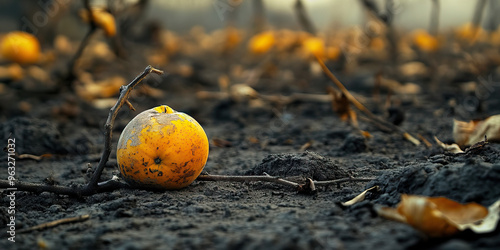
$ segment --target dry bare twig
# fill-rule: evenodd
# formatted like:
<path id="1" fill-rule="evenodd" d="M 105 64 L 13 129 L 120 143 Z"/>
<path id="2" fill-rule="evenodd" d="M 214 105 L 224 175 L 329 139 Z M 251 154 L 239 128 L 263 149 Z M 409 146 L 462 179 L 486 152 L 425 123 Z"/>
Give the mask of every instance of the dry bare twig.
<path id="1" fill-rule="evenodd" d="M 239 182 L 253 182 L 257 181 L 274 183 L 286 186 L 295 188 L 299 188 L 304 185 L 294 182 L 278 177 L 271 176 L 267 174 L 263 175 L 253 176 L 240 176 L 220 175 L 202 174 L 196 179 L 199 181 L 216 181 Z M 348 177 L 334 180 L 320 181 L 312 181 L 312 186 L 325 186 L 343 183 L 346 182 L 368 182 L 374 180 L 374 178 L 360 178 Z"/>
<path id="2" fill-rule="evenodd" d="M 365 114 L 372 122 L 376 123 L 379 128 L 384 128 L 385 131 L 397 131 L 402 134 L 404 138 L 416 145 L 420 145 L 420 141 L 412 136 L 407 132 L 403 129 L 391 123 L 385 121 L 375 115 L 360 102 L 355 98 L 335 76 L 328 68 L 320 57 L 316 56 L 316 58 L 321 67 L 323 71 L 326 75 L 337 87 L 357 109 Z"/>
<path id="3" fill-rule="evenodd" d="M 90 218 L 90 215 L 86 214 L 87 215 L 82 215 L 74 217 L 66 218 L 61 219 L 45 223 L 28 228 L 19 230 L 18 229 L 17 233 L 26 233 L 38 230 L 43 230 L 49 228 L 55 227 L 59 225 L 77 222 L 81 222 L 86 220 Z"/>

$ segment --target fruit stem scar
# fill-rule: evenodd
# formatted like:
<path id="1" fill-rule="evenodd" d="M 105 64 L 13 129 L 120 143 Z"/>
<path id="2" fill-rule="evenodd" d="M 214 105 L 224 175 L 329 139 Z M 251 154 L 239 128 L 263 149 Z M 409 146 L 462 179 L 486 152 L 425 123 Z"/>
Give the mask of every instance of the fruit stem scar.
<path id="1" fill-rule="evenodd" d="M 155 164 L 160 164 L 161 163 L 161 159 L 159 158 L 155 158 L 154 160 Z"/>

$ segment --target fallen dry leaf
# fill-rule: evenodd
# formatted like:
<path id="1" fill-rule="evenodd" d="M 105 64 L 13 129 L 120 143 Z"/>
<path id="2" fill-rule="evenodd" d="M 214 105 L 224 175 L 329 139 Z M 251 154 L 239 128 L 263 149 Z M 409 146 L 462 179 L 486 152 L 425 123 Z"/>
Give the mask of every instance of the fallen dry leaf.
<path id="1" fill-rule="evenodd" d="M 82 84 L 75 87 L 77 95 L 86 100 L 92 100 L 98 98 L 108 98 L 118 94 L 121 86 L 127 84 L 124 78 L 120 76 L 115 76 L 96 82 L 93 81 L 91 76 L 88 76 L 88 74 L 82 74 L 81 79 Z"/>
<path id="2" fill-rule="evenodd" d="M 328 93 L 331 95 L 332 99 L 332 108 L 335 113 L 339 116 L 342 121 L 347 121 L 350 117 L 351 110 L 350 107 L 350 103 L 346 96 L 342 93 L 339 92 L 332 87 L 330 85 L 327 89 Z"/>
<path id="3" fill-rule="evenodd" d="M 372 187 L 367 189 L 352 199 L 346 202 L 342 202 L 341 205 L 346 206 L 350 206 L 362 201 L 365 199 L 367 192 L 374 190 L 374 189 L 377 190 L 380 188 L 378 186 L 374 186 Z"/>
<path id="4" fill-rule="evenodd" d="M 463 224 L 457 227 L 461 230 L 470 229 L 476 233 L 480 234 L 483 233 L 488 233 L 494 231 L 496 228 L 500 219 L 500 200 L 498 200 L 488 208 L 488 215 L 482 220 L 480 222 Z"/>
<path id="5" fill-rule="evenodd" d="M 483 140 L 486 135 L 489 141 L 496 140 L 500 140 L 500 115 L 495 115 L 487 118 L 483 120 L 474 120 L 467 122 L 462 121 L 454 120 L 453 131 L 453 137 L 456 143 L 461 146 L 466 146 L 474 144 L 479 142 Z"/>
<path id="6" fill-rule="evenodd" d="M 406 131 L 404 134 L 403 132 L 403 137 L 407 140 L 414 144 L 414 145 L 419 146 L 421 144 L 420 141 L 408 133 Z"/>
<path id="7" fill-rule="evenodd" d="M 416 77 L 422 77 L 428 75 L 429 71 L 429 70 L 425 64 L 421 62 L 413 61 L 411 62 L 405 63 L 398 67 L 399 72 L 405 77 L 407 78 Z"/>
<path id="8" fill-rule="evenodd" d="M 376 208 L 378 214 L 383 217 L 401 222 L 406 223 L 423 232 L 431 237 L 440 237 L 449 236 L 466 229 L 470 229 L 477 233 L 487 233 L 495 230 L 499 217 L 498 213 L 500 210 L 500 201 L 496 202 L 488 209 L 474 202 L 465 204 L 461 204 L 452 200 L 442 197 L 430 197 L 402 194 L 402 199 L 397 208 L 381 207 Z"/>
<path id="9" fill-rule="evenodd" d="M 92 18 L 93 18 L 96 25 L 101 28 L 105 32 L 106 36 L 111 37 L 115 35 L 116 33 L 116 28 L 115 19 L 113 15 L 105 10 L 100 8 L 92 8 L 91 10 L 92 14 Z M 85 9 L 80 11 L 80 16 L 85 22 L 89 22 L 90 19 L 88 10 Z"/>
<path id="10" fill-rule="evenodd" d="M 231 98 L 236 101 L 239 102 L 245 101 L 251 99 L 257 98 L 259 94 L 258 92 L 251 87 L 245 84 L 235 84 L 231 86 L 229 90 Z"/>

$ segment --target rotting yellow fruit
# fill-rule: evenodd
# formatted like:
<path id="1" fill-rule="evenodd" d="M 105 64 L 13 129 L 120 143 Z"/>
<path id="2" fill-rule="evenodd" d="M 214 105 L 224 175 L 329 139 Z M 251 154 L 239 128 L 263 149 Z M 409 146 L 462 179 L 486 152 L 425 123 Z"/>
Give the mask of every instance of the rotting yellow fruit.
<path id="1" fill-rule="evenodd" d="M 413 42 L 419 49 L 423 51 L 430 52 L 437 51 L 439 48 L 439 42 L 437 38 L 431 35 L 425 31 L 423 30 L 418 30 L 414 32 L 413 37 Z"/>
<path id="2" fill-rule="evenodd" d="M 473 43 L 477 41 L 478 40 L 484 40 L 486 37 L 487 32 L 479 26 L 475 25 L 471 23 L 466 23 L 455 30 L 455 35 L 459 38 L 468 42 Z"/>
<path id="3" fill-rule="evenodd" d="M 0 45 L 1 49 L 1 53 L 3 57 L 14 62 L 24 64 L 36 63 L 40 56 L 40 46 L 39 42 L 37 38 L 31 34 L 25 32 L 19 31 L 14 31 L 5 35 Z"/>
<path id="4" fill-rule="evenodd" d="M 325 51 L 325 47 L 324 42 L 321 38 L 314 37 L 310 37 L 303 41 L 303 46 L 306 51 L 311 54 L 320 57 L 324 55 Z"/>
<path id="5" fill-rule="evenodd" d="M 142 112 L 130 121 L 123 131 L 118 141 L 117 154 L 117 160 L 120 171 L 125 181 L 135 186 L 150 189 L 178 189 L 188 186 L 199 176 L 208 158 L 209 146 L 208 138 L 200 124 L 187 114 L 175 111 L 165 104 Z"/>
<path id="6" fill-rule="evenodd" d="M 273 32 L 269 31 L 265 31 L 265 32 L 260 33 L 252 37 L 249 42 L 249 48 L 252 53 L 257 54 L 261 54 L 265 53 L 271 49 L 274 46 L 275 42 L 275 38 Z"/>
<path id="7" fill-rule="evenodd" d="M 105 34 L 109 37 L 113 37 L 116 33 L 116 25 L 114 16 L 110 13 L 100 8 L 92 8 L 92 14 L 96 25 L 102 29 L 103 29 Z M 86 22 L 89 22 L 90 19 L 88 10 L 85 9 L 80 11 L 80 15 L 82 19 Z"/>

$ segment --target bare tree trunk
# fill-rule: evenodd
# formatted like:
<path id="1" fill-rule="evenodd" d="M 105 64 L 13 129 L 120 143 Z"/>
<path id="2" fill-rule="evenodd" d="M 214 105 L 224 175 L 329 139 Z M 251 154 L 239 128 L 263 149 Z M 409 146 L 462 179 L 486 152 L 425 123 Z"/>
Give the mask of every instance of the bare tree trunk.
<path id="1" fill-rule="evenodd" d="M 264 5 L 262 0 L 253 0 L 253 27 L 254 33 L 258 33 L 263 31 L 265 27 L 265 14 Z"/>
<path id="2" fill-rule="evenodd" d="M 473 27 L 478 27 L 480 26 L 484 10 L 486 4 L 486 0 L 478 0 L 475 9 L 474 14 L 472 18 L 472 24 L 475 26 Z"/>
<path id="3" fill-rule="evenodd" d="M 296 0 L 295 7 L 295 11 L 300 24 L 304 30 L 312 34 L 316 34 L 316 30 L 314 26 L 307 13 L 303 3 L 302 4 L 302 0 Z"/>
<path id="4" fill-rule="evenodd" d="M 395 65 L 397 61 L 397 36 L 392 24 L 394 17 L 395 12 L 393 0 L 385 0 L 385 13 L 383 13 L 379 9 L 376 4 L 373 0 L 361 0 L 362 5 L 374 16 L 386 25 L 387 29 L 386 33 L 386 37 L 389 43 L 388 50 L 392 65 Z"/>
<path id="5" fill-rule="evenodd" d="M 486 29 L 491 32 L 496 30 L 500 24 L 500 15 L 497 14 L 500 12 L 500 2 L 497 0 L 489 0 L 490 7 L 488 10 L 488 18 L 486 22 Z"/>
<path id="6" fill-rule="evenodd" d="M 440 0 L 432 0 L 432 9 L 429 29 L 429 33 L 434 36 L 437 36 L 439 28 L 440 7 Z"/>
<path id="7" fill-rule="evenodd" d="M 397 62 L 398 57 L 397 46 L 398 48 L 397 41 L 397 36 L 395 31 L 393 27 L 393 21 L 395 13 L 394 4 L 393 0 L 387 0 L 385 1 L 386 9 L 385 22 L 387 26 L 387 38 L 389 42 L 389 53 L 391 58 L 391 62 L 395 65 Z"/>

